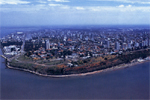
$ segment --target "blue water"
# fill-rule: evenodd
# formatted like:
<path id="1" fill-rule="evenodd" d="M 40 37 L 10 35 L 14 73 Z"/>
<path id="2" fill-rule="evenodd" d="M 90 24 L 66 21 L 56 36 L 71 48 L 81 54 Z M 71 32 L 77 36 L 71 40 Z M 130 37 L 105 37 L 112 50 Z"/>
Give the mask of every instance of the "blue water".
<path id="1" fill-rule="evenodd" d="M 23 32 L 27 32 L 25 33 L 32 31 L 34 31 L 39 30 L 44 28 L 42 27 L 0 27 L 0 38 L 1 38 L 12 33 Z"/>
<path id="2" fill-rule="evenodd" d="M 133 66 L 129 68 L 109 72 L 86 76 L 79 77 L 59 78 L 42 77 L 27 72 L 10 69 L 7 69 L 4 63 L 3 64 L 4 60 L 2 57 L 0 61 L 1 79 L 1 98 L 4 99 L 146 99 L 150 98 L 149 95 L 149 79 L 150 65 L 149 67 L 150 62 L 148 62 Z M 1 50 L 0 53 L 1 55 Z"/>
<path id="3" fill-rule="evenodd" d="M 23 32 L 27 32 L 26 33 L 31 31 L 35 31 L 43 29 L 47 29 L 51 28 L 55 29 L 62 28 L 69 28 L 74 29 L 72 28 L 83 29 L 81 28 L 86 29 L 93 28 L 93 29 L 97 28 L 95 29 L 104 28 L 121 28 L 128 29 L 126 28 L 139 29 L 149 29 L 150 27 L 150 25 L 86 25 L 88 26 L 82 25 L 83 26 L 79 25 L 71 25 L 73 26 L 68 25 L 64 26 L 65 25 L 61 26 L 63 25 L 59 26 L 15 26 L 11 27 L 13 26 L 4 27 L 0 27 L 0 38 L 1 38 L 12 33 L 15 33 L 19 31 Z"/>

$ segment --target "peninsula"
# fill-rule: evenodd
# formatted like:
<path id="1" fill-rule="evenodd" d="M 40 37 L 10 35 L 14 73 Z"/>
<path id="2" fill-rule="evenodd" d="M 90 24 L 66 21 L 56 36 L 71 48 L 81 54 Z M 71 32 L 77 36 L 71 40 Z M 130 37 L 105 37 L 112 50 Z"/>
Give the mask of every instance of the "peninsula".
<path id="1" fill-rule="evenodd" d="M 36 74 L 44 76 L 59 77 L 85 75 L 96 73 L 105 70 L 107 70 L 127 67 L 140 62 L 149 60 L 150 52 L 150 42 L 149 35 L 150 29 L 141 28 L 143 29 L 135 28 L 134 29 L 128 28 L 112 28 L 114 27 L 104 28 L 99 27 L 93 28 L 88 26 L 83 28 L 75 27 L 77 28 L 59 28 L 55 29 L 48 28 L 41 30 L 37 31 L 25 32 L 19 32 L 13 33 L 0 39 L 2 51 L 3 51 L 4 55 L 3 57 L 6 57 L 6 63 L 9 68 L 17 69 L 27 71 Z"/>

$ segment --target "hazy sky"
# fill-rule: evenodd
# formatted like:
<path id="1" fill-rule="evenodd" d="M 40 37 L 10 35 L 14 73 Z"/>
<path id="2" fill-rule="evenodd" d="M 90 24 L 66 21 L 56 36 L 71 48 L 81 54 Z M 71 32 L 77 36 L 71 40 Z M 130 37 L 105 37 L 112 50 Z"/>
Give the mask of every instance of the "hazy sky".
<path id="1" fill-rule="evenodd" d="M 5 26 L 12 25 L 10 26 L 23 25 L 73 25 L 80 25 L 97 24 L 101 24 L 99 25 L 106 24 L 150 24 L 150 0 L 0 0 L 0 16 L 1 26 Z"/>

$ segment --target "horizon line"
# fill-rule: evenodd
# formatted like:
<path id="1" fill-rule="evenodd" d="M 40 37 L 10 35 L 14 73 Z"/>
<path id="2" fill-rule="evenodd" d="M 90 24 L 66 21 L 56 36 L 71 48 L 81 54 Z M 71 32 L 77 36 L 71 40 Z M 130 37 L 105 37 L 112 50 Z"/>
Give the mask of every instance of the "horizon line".
<path id="1" fill-rule="evenodd" d="M 51 25 L 0 25 L 1 29 L 3 27 L 38 27 L 51 26 L 119 26 L 117 25 L 126 26 L 150 26 L 150 24 L 63 24 L 65 25 L 61 24 L 55 25 L 57 24 L 53 25 L 55 24 Z"/>

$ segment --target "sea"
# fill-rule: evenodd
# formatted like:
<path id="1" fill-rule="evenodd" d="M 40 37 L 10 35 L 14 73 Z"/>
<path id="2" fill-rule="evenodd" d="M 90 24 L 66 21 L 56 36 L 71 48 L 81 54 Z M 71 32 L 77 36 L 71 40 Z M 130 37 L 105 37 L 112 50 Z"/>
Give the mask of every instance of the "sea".
<path id="1" fill-rule="evenodd" d="M 112 71 L 99 73 L 91 75 L 83 76 L 72 77 L 60 78 L 42 77 L 31 73 L 12 69 L 7 68 L 5 64 L 5 60 L 1 57 L 0 58 L 0 99 L 15 99 L 13 100 L 20 99 L 70 99 L 99 99 L 97 100 L 105 99 L 150 99 L 150 80 L 150 62 L 147 62 L 136 65 L 123 69 L 116 70 Z M 5 36 L 6 34 L 10 34 L 11 32 L 22 31 L 24 30 L 15 29 L 10 31 L 8 27 L 6 30 L 1 30 L 1 36 Z M 2 52 L 0 48 L 0 55 L 2 55 Z M 27 29 L 22 28 L 25 30 Z"/>

